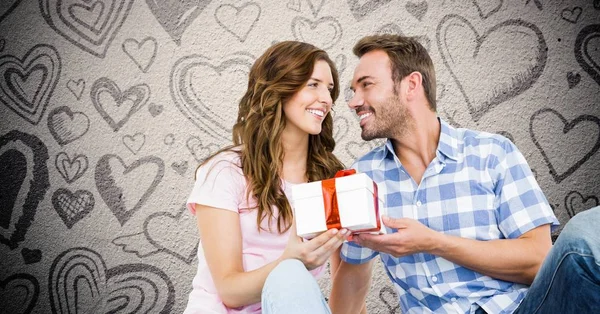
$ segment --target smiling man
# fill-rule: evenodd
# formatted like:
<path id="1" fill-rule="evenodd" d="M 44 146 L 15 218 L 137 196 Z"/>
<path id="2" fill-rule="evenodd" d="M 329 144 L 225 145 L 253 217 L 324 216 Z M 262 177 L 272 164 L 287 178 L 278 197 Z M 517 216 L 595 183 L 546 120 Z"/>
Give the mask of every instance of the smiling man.
<path id="1" fill-rule="evenodd" d="M 550 234 L 558 222 L 523 156 L 511 141 L 500 135 L 453 127 L 436 115 L 436 83 L 434 66 L 426 50 L 415 39 L 394 35 L 378 35 L 362 38 L 352 50 L 360 59 L 351 83 L 354 95 L 348 105 L 360 118 L 361 137 L 365 140 L 387 138 L 386 142 L 357 160 L 353 168 L 368 175 L 377 182 L 386 205 L 388 217 L 383 219 L 389 234 L 381 235 L 361 234 L 341 247 L 341 261 L 332 265 L 334 280 L 330 304 L 333 313 L 351 313 L 362 307 L 369 285 L 373 258 L 379 255 L 398 292 L 402 313 L 561 313 L 587 313 L 600 308 L 600 268 L 598 260 L 600 237 L 591 225 L 600 223 L 600 207 L 571 219 L 553 249 Z M 584 289 L 566 281 L 571 274 Z"/>

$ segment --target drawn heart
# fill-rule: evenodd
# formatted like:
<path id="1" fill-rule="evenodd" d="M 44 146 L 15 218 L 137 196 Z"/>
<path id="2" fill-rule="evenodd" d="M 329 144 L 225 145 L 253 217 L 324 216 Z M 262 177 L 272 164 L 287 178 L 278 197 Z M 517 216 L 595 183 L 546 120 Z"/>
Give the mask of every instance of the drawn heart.
<path id="1" fill-rule="evenodd" d="M 201 163 L 207 158 L 213 154 L 218 151 L 219 147 L 215 144 L 204 145 L 200 139 L 200 138 L 194 136 L 189 138 L 186 142 L 186 146 L 193 156 L 197 162 Z"/>
<path id="2" fill-rule="evenodd" d="M 108 48 L 127 17 L 132 6 L 133 0 L 114 1 L 104 0 L 72 0 L 68 1 L 58 0 L 40 0 L 39 3 L 42 14 L 49 26 L 66 39 L 79 48 L 97 57 L 104 58 Z"/>
<path id="3" fill-rule="evenodd" d="M 161 25 L 177 45 L 181 45 L 181 37 L 187 28 L 200 14 L 211 1 L 209 0 L 145 0 L 152 13 Z"/>
<path id="4" fill-rule="evenodd" d="M 567 8 L 566 8 L 562 10 L 561 15 L 562 19 L 568 22 L 575 24 L 577 23 L 580 17 L 582 12 L 582 8 L 580 7 L 575 7 L 571 9 Z"/>
<path id="5" fill-rule="evenodd" d="M 259 5 L 254 2 L 248 2 L 239 7 L 227 4 L 223 4 L 218 7 L 215 12 L 215 18 L 218 24 L 241 41 L 244 42 L 257 21 L 258 21 L 261 13 L 261 9 Z"/>
<path id="6" fill-rule="evenodd" d="M 600 149 L 600 118 L 589 115 L 582 115 L 569 122 L 559 113 L 553 109 L 545 108 L 534 113 L 530 120 L 529 132 L 534 143 L 542 155 L 556 183 L 559 183 L 572 174 Z"/>
<path id="7" fill-rule="evenodd" d="M 576 59 L 582 68 L 600 85 L 600 58 L 598 52 L 600 49 L 600 24 L 593 24 L 585 27 L 578 33 L 575 45 L 575 55 Z"/>
<path id="8" fill-rule="evenodd" d="M 12 251 L 24 240 L 28 229 L 35 217 L 38 205 L 42 201 L 49 186 L 49 178 L 46 163 L 49 158 L 47 148 L 41 140 L 33 135 L 14 130 L 0 137 L 0 243 L 7 245 Z"/>
<path id="9" fill-rule="evenodd" d="M 106 204 L 122 226 L 141 208 L 151 195 L 161 181 L 164 175 L 164 163 L 160 158 L 153 156 L 148 156 L 140 159 L 127 166 L 119 156 L 108 154 L 101 157 L 96 166 L 95 173 L 95 178 L 96 186 L 100 195 Z M 120 184 L 126 184 L 134 181 L 136 185 L 126 188 Z"/>
<path id="10" fill-rule="evenodd" d="M 153 117 L 159 116 L 158 115 L 162 112 L 164 108 L 163 105 L 158 105 L 154 103 L 152 103 L 148 106 L 148 110 Z"/>
<path id="11" fill-rule="evenodd" d="M 307 2 L 312 13 L 314 17 L 317 17 L 323 6 L 325 2 L 325 0 L 307 0 Z"/>
<path id="12" fill-rule="evenodd" d="M 472 0 L 478 11 L 479 15 L 482 19 L 486 19 L 500 10 L 503 4 L 503 0 Z"/>
<path id="13" fill-rule="evenodd" d="M 80 138 L 87 133 L 90 125 L 90 119 L 82 112 L 74 112 L 68 107 L 63 106 L 53 109 L 48 116 L 48 127 L 50 132 L 58 143 L 62 146 L 72 142 Z"/>
<path id="14" fill-rule="evenodd" d="M 130 118 L 134 114 L 147 102 L 150 96 L 150 90 L 147 84 L 142 84 L 136 85 L 122 92 L 115 82 L 105 77 L 103 77 L 95 81 L 91 89 L 91 99 L 94 106 L 103 118 L 116 133 Z"/>
<path id="15" fill-rule="evenodd" d="M 246 89 L 249 71 L 255 59 L 247 54 L 240 53 L 235 55 L 227 57 L 220 62 L 215 62 L 200 55 L 187 56 L 177 61 L 171 74 L 170 86 L 172 98 L 181 112 L 200 129 L 205 131 L 214 138 L 221 140 L 231 141 L 231 129 L 237 117 L 237 110 L 238 104 Z"/>
<path id="16" fill-rule="evenodd" d="M 547 46 L 541 31 L 533 24 L 520 20 L 508 20 L 491 27 L 483 35 L 479 35 L 472 24 L 462 17 L 457 15 L 446 15 L 437 27 L 437 44 L 445 65 L 450 71 L 466 101 L 471 115 L 476 122 L 490 110 L 499 104 L 523 93 L 531 87 L 541 75 L 545 67 L 547 59 Z M 510 46 L 506 45 L 507 39 L 511 42 Z M 506 68 L 505 64 L 512 64 Z"/>
<path id="17" fill-rule="evenodd" d="M 122 47 L 123 50 L 142 72 L 146 73 L 154 61 L 157 53 L 157 40 L 153 37 L 146 37 L 140 42 L 132 38 L 127 39 L 123 42 Z"/>
<path id="18" fill-rule="evenodd" d="M 333 17 L 323 17 L 315 21 L 312 21 L 303 17 L 297 16 L 292 21 L 292 33 L 297 40 L 307 42 L 326 50 L 333 47 L 341 40 L 343 32 L 340 23 Z"/>
<path id="19" fill-rule="evenodd" d="M 425 1 L 424 1 L 417 3 L 411 2 L 407 2 L 405 6 L 408 13 L 409 13 L 417 19 L 417 20 L 422 21 L 422 19 L 426 13 L 428 9 L 428 3 Z"/>
<path id="20" fill-rule="evenodd" d="M 68 229 L 70 229 L 78 222 L 89 214 L 94 209 L 95 201 L 93 194 L 86 190 L 78 190 L 74 193 L 73 193 L 67 189 L 61 188 L 56 190 L 52 197 L 52 203 L 55 210 L 59 216 L 64 222 Z"/>
<path id="21" fill-rule="evenodd" d="M 41 119 L 57 84 L 61 70 L 61 60 L 55 48 L 51 46 L 42 44 L 38 44 L 29 50 L 22 60 L 12 55 L 5 55 L 0 57 L 0 75 L 2 78 L 0 81 L 0 102 L 1 102 L 31 124 L 36 125 Z"/>
<path id="22" fill-rule="evenodd" d="M 355 160 L 362 156 L 371 150 L 375 147 L 375 144 L 371 141 L 359 142 L 351 141 L 346 144 L 345 149 L 346 153 L 351 156 L 353 160 Z"/>
<path id="23" fill-rule="evenodd" d="M 388 309 L 390 314 L 394 314 L 399 312 L 400 308 L 399 301 L 399 299 L 396 292 L 393 288 L 387 286 L 382 288 L 381 288 L 379 292 L 379 299 L 385 304 Z"/>
<path id="24" fill-rule="evenodd" d="M 85 89 L 85 81 L 82 79 L 77 80 L 79 81 L 69 80 L 67 83 L 67 88 L 74 94 L 78 101 L 80 99 L 84 89 Z"/>
<path id="25" fill-rule="evenodd" d="M 334 119 L 333 125 L 334 127 L 333 132 L 333 136 L 334 138 L 336 143 L 340 143 L 347 134 L 349 130 L 349 124 L 348 120 L 344 117 L 340 116 L 336 116 Z"/>
<path id="26" fill-rule="evenodd" d="M 286 7 L 289 9 L 299 13 L 301 12 L 301 0 L 291 0 L 287 3 Z"/>
<path id="27" fill-rule="evenodd" d="M 369 14 L 381 7 L 389 3 L 391 0 L 346 0 L 354 17 L 358 22 L 364 18 Z"/>
<path id="28" fill-rule="evenodd" d="M 52 313 L 170 313 L 175 300 L 175 292 L 173 284 L 167 275 L 157 267 L 147 264 L 126 264 L 107 269 L 105 261 L 100 254 L 88 248 L 76 247 L 61 253 L 53 262 L 50 269 L 48 283 Z"/>
<path id="29" fill-rule="evenodd" d="M 565 207 L 568 214 L 571 219 L 577 214 L 588 209 L 595 207 L 600 205 L 600 201 L 597 197 L 593 195 L 585 197 L 580 193 L 576 191 L 572 191 L 565 197 Z"/>
<path id="30" fill-rule="evenodd" d="M 577 85 L 580 81 L 581 79 L 581 75 L 578 73 L 572 72 L 572 71 L 567 73 L 567 78 L 569 89 L 571 89 Z"/>
<path id="31" fill-rule="evenodd" d="M 24 263 L 27 265 L 36 263 L 40 261 L 42 257 L 42 253 L 41 250 L 37 249 L 32 249 L 24 248 L 21 250 L 21 254 L 24 260 Z"/>
<path id="32" fill-rule="evenodd" d="M 32 275 L 24 273 L 18 273 L 10 276 L 5 279 L 0 281 L 0 307 L 3 313 L 31 313 L 35 307 L 39 297 L 40 289 L 38 280 Z"/>
<path id="33" fill-rule="evenodd" d="M 185 207 L 175 215 L 165 212 L 159 212 L 151 214 L 144 222 L 144 233 L 149 242 L 157 248 L 161 252 L 167 253 L 189 264 L 193 261 L 196 255 L 199 243 L 196 237 L 189 234 L 195 234 L 197 229 L 194 219 L 189 219 L 187 209 Z"/>
<path id="34" fill-rule="evenodd" d="M 122 141 L 123 143 L 134 155 L 138 153 L 145 143 L 145 135 L 141 133 L 136 133 L 136 134 L 132 136 L 128 135 L 123 136 Z"/>
<path id="35" fill-rule="evenodd" d="M 177 173 L 181 176 L 184 176 L 188 168 L 188 162 L 186 161 L 181 161 L 177 162 L 173 162 L 171 165 L 171 168 Z"/>
<path id="36" fill-rule="evenodd" d="M 56 168 L 66 182 L 70 184 L 81 178 L 88 168 L 88 160 L 87 156 L 81 154 L 77 155 L 72 159 L 65 152 L 61 152 L 56 156 L 55 163 Z"/>
<path id="37" fill-rule="evenodd" d="M 339 77 L 341 78 L 344 71 L 345 71 L 347 63 L 347 59 L 345 55 L 344 54 L 340 54 L 336 56 L 335 61 L 335 62 Z"/>
<path id="38" fill-rule="evenodd" d="M 15 8 L 23 1 L 21 0 L 3 0 L 2 6 L 1 4 L 0 7 L 0 23 L 9 15 L 10 15 Z"/>

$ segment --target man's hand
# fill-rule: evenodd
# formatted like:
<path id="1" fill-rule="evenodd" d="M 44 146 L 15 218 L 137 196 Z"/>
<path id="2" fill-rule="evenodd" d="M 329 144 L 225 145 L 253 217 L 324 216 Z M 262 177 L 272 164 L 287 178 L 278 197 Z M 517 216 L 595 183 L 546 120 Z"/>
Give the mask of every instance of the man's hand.
<path id="1" fill-rule="evenodd" d="M 367 247 L 376 251 L 389 254 L 395 257 L 400 257 L 421 252 L 429 252 L 435 249 L 436 245 L 440 244 L 439 238 L 442 234 L 429 228 L 415 220 L 407 218 L 396 219 L 384 216 L 382 218 L 384 225 L 390 228 L 397 229 L 395 233 L 381 235 L 363 234 L 354 235 L 353 240 L 363 247 Z"/>

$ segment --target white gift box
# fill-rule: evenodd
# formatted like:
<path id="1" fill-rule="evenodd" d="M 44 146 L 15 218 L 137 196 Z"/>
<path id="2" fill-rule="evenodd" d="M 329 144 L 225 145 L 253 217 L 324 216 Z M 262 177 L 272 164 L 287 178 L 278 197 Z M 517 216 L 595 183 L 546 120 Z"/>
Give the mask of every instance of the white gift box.
<path id="1" fill-rule="evenodd" d="M 341 226 L 355 233 L 367 232 L 372 233 L 386 233 L 381 218 L 384 213 L 384 203 L 376 193 L 376 185 L 365 173 L 359 173 L 327 180 L 301 184 L 292 187 L 290 202 L 294 210 L 294 214 L 298 236 L 310 239 L 328 229 L 325 204 L 323 193 L 323 185 L 325 181 L 329 181 L 327 185 L 331 185 L 331 180 L 335 180 L 335 190 Z"/>

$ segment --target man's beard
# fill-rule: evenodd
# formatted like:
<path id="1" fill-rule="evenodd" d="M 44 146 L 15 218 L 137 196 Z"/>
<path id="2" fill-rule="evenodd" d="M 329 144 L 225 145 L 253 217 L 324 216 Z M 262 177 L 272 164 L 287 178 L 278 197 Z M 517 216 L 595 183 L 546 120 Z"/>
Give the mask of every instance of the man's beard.
<path id="1" fill-rule="evenodd" d="M 363 140 L 368 141 L 379 138 L 388 138 L 399 137 L 406 133 L 412 124 L 413 121 L 406 107 L 397 95 L 392 95 L 383 103 L 378 105 L 376 113 L 374 115 L 374 121 L 371 121 L 370 125 L 365 125 L 362 130 L 361 137 Z"/>

